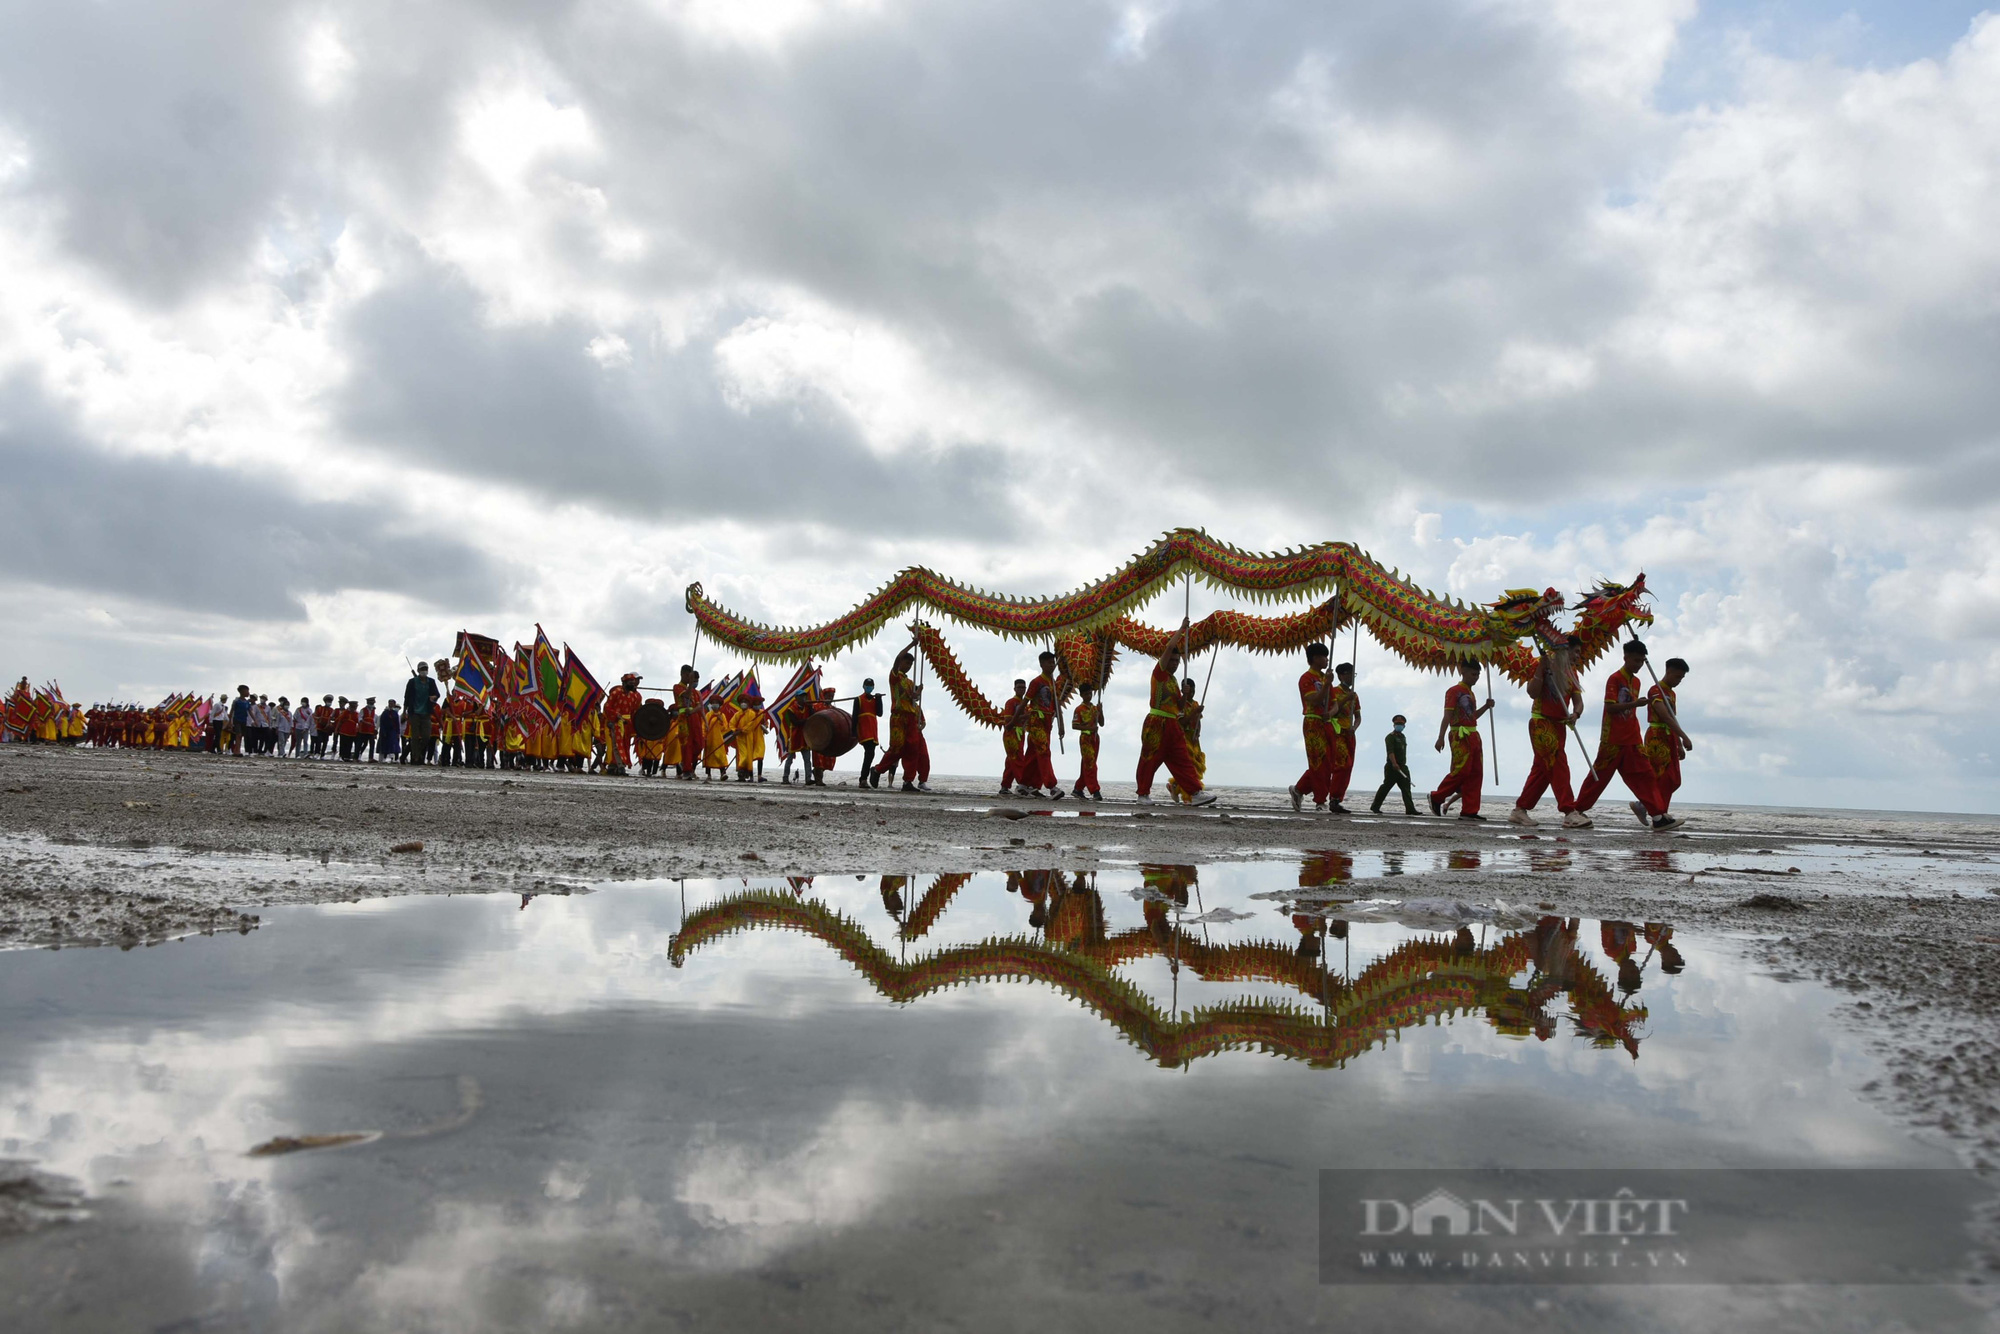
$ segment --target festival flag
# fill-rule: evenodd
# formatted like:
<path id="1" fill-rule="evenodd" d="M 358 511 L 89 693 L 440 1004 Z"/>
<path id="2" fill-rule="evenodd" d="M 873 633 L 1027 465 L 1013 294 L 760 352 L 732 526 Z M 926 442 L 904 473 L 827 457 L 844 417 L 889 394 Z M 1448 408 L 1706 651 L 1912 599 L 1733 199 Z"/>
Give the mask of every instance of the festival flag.
<path id="1" fill-rule="evenodd" d="M 563 696 L 562 663 L 541 625 L 537 624 L 537 633 L 533 647 L 530 700 L 552 728 L 557 724 Z"/>
<path id="2" fill-rule="evenodd" d="M 785 707 L 809 689 L 818 690 L 821 677 L 820 670 L 809 663 L 800 666 L 776 696 L 766 702 L 766 712 L 774 723 L 773 734 L 781 762 L 788 760 L 792 754 L 786 728 L 781 720 Z"/>
<path id="3" fill-rule="evenodd" d="M 462 630 L 459 634 L 454 654 L 458 664 L 454 671 L 454 681 L 458 688 L 483 704 L 495 688 L 495 673 L 492 663 L 498 655 L 499 646 L 497 642 Z"/>
<path id="4" fill-rule="evenodd" d="M 565 708 L 573 721 L 579 721 L 597 707 L 604 697 L 603 689 L 566 642 L 564 648 L 564 662 L 561 685 L 561 697 Z"/>
<path id="5" fill-rule="evenodd" d="M 523 699 L 531 693 L 532 673 L 532 649 L 516 641 L 508 689 L 510 696 L 516 699 Z"/>

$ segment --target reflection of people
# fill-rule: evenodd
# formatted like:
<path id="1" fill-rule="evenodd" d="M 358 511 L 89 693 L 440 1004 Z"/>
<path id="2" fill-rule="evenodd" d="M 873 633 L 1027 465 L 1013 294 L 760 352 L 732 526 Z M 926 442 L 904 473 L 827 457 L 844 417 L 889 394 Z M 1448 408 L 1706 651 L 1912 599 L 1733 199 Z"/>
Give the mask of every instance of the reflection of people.
<path id="1" fill-rule="evenodd" d="M 1445 801 L 1455 795 L 1461 803 L 1460 819 L 1483 820 L 1479 812 L 1484 765 L 1483 750 L 1477 720 L 1494 707 L 1490 697 L 1483 706 L 1478 704 L 1474 690 L 1482 669 L 1478 662 L 1469 660 L 1461 664 L 1461 680 L 1447 690 L 1435 750 L 1444 751 L 1449 737 L 1451 768 L 1445 780 L 1428 796 L 1432 815 L 1442 815 Z"/>
<path id="2" fill-rule="evenodd" d="M 1406 815 L 1417 815 L 1407 757 L 1407 739 L 1403 733 L 1408 721 L 1404 715 L 1398 714 L 1392 718 L 1392 731 L 1385 736 L 1385 760 L 1382 785 L 1378 788 L 1371 804 L 1371 812 L 1380 814 L 1385 800 L 1392 790 L 1400 791 Z"/>

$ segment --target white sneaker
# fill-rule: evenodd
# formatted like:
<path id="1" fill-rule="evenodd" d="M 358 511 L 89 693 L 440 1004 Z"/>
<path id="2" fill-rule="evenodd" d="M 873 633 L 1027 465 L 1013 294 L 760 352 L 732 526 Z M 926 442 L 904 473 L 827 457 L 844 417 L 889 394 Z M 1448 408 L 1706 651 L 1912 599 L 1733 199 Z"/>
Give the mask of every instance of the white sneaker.
<path id="1" fill-rule="evenodd" d="M 1669 815 L 1664 815 L 1650 825 L 1654 832 L 1665 832 L 1680 828 L 1686 823 L 1683 819 Z"/>
<path id="2" fill-rule="evenodd" d="M 1052 800 L 1063 800 L 1067 794 L 1058 786 L 1047 789 L 1046 795 Z"/>
<path id="3" fill-rule="evenodd" d="M 1204 807 L 1216 804 L 1218 797 L 1214 792 L 1206 791 L 1197 795 L 1191 800 L 1190 805 L 1194 807 Z"/>
<path id="4" fill-rule="evenodd" d="M 1135 797 L 1135 803 L 1141 805 L 1150 806 L 1155 804 L 1155 799 L 1149 795 L 1140 795 Z"/>
<path id="5" fill-rule="evenodd" d="M 1296 785 L 1292 785 L 1287 788 L 1292 808 L 1296 812 L 1300 812 L 1302 808 L 1303 794 Z"/>
<path id="6" fill-rule="evenodd" d="M 1627 804 L 1629 808 L 1642 826 L 1648 828 L 1652 827 L 1653 821 L 1642 802 L 1635 800 Z"/>
<path id="7" fill-rule="evenodd" d="M 1511 809 L 1506 821 L 1511 825 L 1526 827 L 1538 827 L 1539 822 L 1530 815 L 1528 811 L 1516 806 Z"/>
<path id="8" fill-rule="evenodd" d="M 932 790 L 927 782 L 918 782 L 916 790 L 923 793 L 930 793 Z"/>
<path id="9" fill-rule="evenodd" d="M 1591 828 L 1595 826 L 1589 816 L 1581 811 L 1573 810 L 1563 815 L 1562 824 L 1564 828 Z"/>

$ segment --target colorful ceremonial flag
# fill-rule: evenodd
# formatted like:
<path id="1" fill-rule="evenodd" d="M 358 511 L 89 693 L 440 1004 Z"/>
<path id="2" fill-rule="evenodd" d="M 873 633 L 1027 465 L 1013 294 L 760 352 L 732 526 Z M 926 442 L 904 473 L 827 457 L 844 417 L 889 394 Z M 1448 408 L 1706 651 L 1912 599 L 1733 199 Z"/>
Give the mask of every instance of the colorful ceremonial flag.
<path id="1" fill-rule="evenodd" d="M 569 645 L 565 643 L 561 692 L 563 704 L 573 721 L 579 721 L 598 706 L 604 696 L 604 691 Z"/>
<path id="2" fill-rule="evenodd" d="M 532 649 L 517 642 L 514 649 L 514 657 L 508 691 L 511 697 L 519 699 L 524 698 L 531 693 L 532 674 Z"/>
<path id="3" fill-rule="evenodd" d="M 537 624 L 537 632 L 533 649 L 530 699 L 552 727 L 558 723 L 563 697 L 562 663 L 541 625 Z"/>
<path id="4" fill-rule="evenodd" d="M 774 739 L 781 762 L 789 758 L 792 752 L 789 745 L 788 730 L 781 719 L 785 707 L 809 689 L 818 690 L 822 674 L 818 668 L 805 664 L 798 668 L 786 684 L 764 707 L 775 725 L 773 729 Z"/>
<path id="5" fill-rule="evenodd" d="M 454 653 L 458 661 L 454 674 L 454 680 L 459 689 L 483 703 L 495 688 L 495 670 L 492 664 L 498 655 L 499 643 L 461 630 Z"/>

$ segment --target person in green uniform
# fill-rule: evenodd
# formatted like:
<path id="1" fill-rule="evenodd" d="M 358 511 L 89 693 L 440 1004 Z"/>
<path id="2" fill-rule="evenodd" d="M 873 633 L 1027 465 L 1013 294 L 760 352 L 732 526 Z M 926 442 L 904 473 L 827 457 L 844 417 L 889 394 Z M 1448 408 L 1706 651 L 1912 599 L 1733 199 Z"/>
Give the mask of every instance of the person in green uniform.
<path id="1" fill-rule="evenodd" d="M 1400 789 L 1406 813 L 1410 815 L 1418 814 L 1413 798 L 1411 779 L 1407 763 L 1407 746 L 1404 730 L 1407 721 L 1404 715 L 1397 714 L 1392 719 L 1393 730 L 1385 737 L 1385 757 L 1384 778 L 1372 802 L 1371 811 L 1380 815 L 1385 798 L 1394 789 Z"/>

